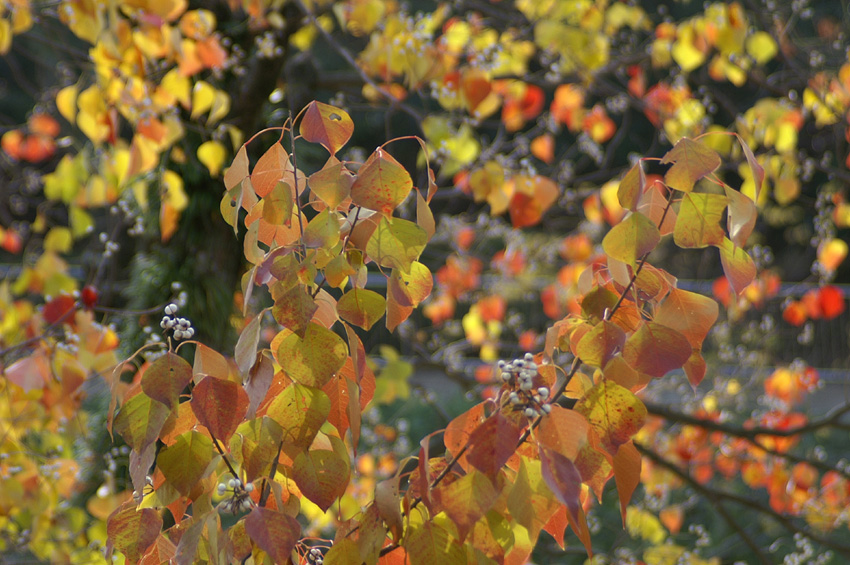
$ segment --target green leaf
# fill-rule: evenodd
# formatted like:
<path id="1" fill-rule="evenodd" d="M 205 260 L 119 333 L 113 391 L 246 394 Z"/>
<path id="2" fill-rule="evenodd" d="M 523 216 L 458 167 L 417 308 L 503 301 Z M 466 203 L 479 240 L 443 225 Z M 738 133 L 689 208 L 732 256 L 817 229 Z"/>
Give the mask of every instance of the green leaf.
<path id="1" fill-rule="evenodd" d="M 305 331 L 303 339 L 294 333 L 283 339 L 278 349 L 276 359 L 290 377 L 302 384 L 319 388 L 323 386 L 343 366 L 348 354 L 348 349 L 344 341 L 335 333 L 312 321 Z"/>
<path id="2" fill-rule="evenodd" d="M 181 357 L 171 352 L 167 352 L 166 354 L 156 359 L 145 371 L 141 381 L 142 390 L 150 397 L 162 403 L 171 409 L 175 408 L 180 392 L 191 382 L 193 373 L 191 365 Z"/>
<path id="3" fill-rule="evenodd" d="M 350 190 L 351 198 L 356 205 L 380 212 L 385 216 L 390 216 L 395 209 L 406 199 L 412 188 L 413 184 L 409 174 L 400 163 L 382 148 L 378 147 L 362 166 L 358 169 L 357 177 Z"/>
<path id="4" fill-rule="evenodd" d="M 656 225 L 644 215 L 639 213 L 632 213 L 625 219 L 613 227 L 604 238 L 602 244 L 605 253 L 614 258 L 635 268 L 638 260 L 646 254 L 652 251 L 660 241 L 660 233 Z"/>
<path id="5" fill-rule="evenodd" d="M 145 508 L 137 510 L 134 502 L 127 502 L 115 510 L 108 518 L 106 524 L 106 530 L 108 538 L 116 548 L 122 552 L 128 562 L 138 562 L 141 558 L 154 543 L 159 535 L 163 523 L 158 511 L 151 508 Z"/>
<path id="6" fill-rule="evenodd" d="M 327 395 L 321 390 L 296 383 L 292 383 L 276 396 L 267 408 L 266 415 L 280 425 L 283 430 L 283 438 L 288 443 L 305 450 L 309 448 L 319 430 L 327 420 L 330 413 L 331 403 Z"/>
<path id="7" fill-rule="evenodd" d="M 362 328 L 368 330 L 383 316 L 386 308 L 386 300 L 378 293 L 370 290 L 353 288 L 341 296 L 337 304 L 337 309 L 341 318 L 352 324 Z"/>
<path id="8" fill-rule="evenodd" d="M 348 461 L 332 450 L 314 449 L 309 451 L 299 453 L 293 463 L 292 477 L 303 494 L 325 512 L 340 497 L 344 494 L 348 484 L 350 468 Z"/>
<path id="9" fill-rule="evenodd" d="M 299 129 L 301 136 L 306 140 L 312 143 L 319 143 L 323 146 L 333 155 L 350 139 L 354 129 L 354 124 L 348 113 L 343 110 L 330 105 L 315 101 L 313 101 L 305 108 Z"/>
<path id="10" fill-rule="evenodd" d="M 208 472 L 214 455 L 214 449 L 211 438 L 197 431 L 193 430 L 178 436 L 176 442 L 160 451 L 157 457 L 157 466 L 162 472 L 169 484 L 182 494 L 187 495 Z"/>
<path id="11" fill-rule="evenodd" d="M 217 440 L 226 442 L 242 421 L 248 409 L 249 399 L 243 387 L 233 381 L 207 376 L 196 385 L 192 393 L 191 406 L 200 424 L 205 426 Z"/>
<path id="12" fill-rule="evenodd" d="M 256 543 L 259 548 L 266 552 L 274 563 L 286 563 L 290 561 L 292 552 L 301 536 L 301 527 L 296 519 L 281 512 L 258 506 L 255 506 L 251 513 L 245 517 L 245 530 L 250 538 Z"/>
<path id="13" fill-rule="evenodd" d="M 229 443 L 231 454 L 239 464 L 246 475 L 245 480 L 250 482 L 261 476 L 268 475 L 271 465 L 277 455 L 279 446 L 283 436 L 283 428 L 267 415 L 243 423 L 237 428 Z"/>
<path id="14" fill-rule="evenodd" d="M 135 451 L 140 452 L 149 444 L 155 441 L 171 411 L 167 406 L 143 393 L 138 393 L 126 402 L 121 408 L 114 422 L 113 429 L 124 438 L 125 442 Z"/>
<path id="15" fill-rule="evenodd" d="M 366 252 L 372 259 L 382 267 L 397 268 L 405 272 L 409 272 L 412 263 L 418 259 L 427 242 L 427 234 L 416 224 L 406 220 L 384 216 L 367 242 Z"/>
<path id="16" fill-rule="evenodd" d="M 637 331 L 627 339 L 623 353 L 623 358 L 636 370 L 654 377 L 661 377 L 670 371 L 681 368 L 691 355 L 692 348 L 690 343 L 680 332 L 659 323 L 651 322 L 644 322 Z"/>
<path id="17" fill-rule="evenodd" d="M 588 422 L 599 438 L 602 445 L 611 455 L 615 455 L 619 446 L 628 442 L 643 426 L 646 420 L 647 410 L 643 404 L 633 393 L 621 386 L 607 380 L 603 380 L 591 388 L 583 398 L 575 405 L 575 410 L 585 416 Z M 582 472 L 582 478 L 586 479 Z"/>
<path id="18" fill-rule="evenodd" d="M 757 270 L 754 263 L 745 250 L 737 246 L 730 239 L 725 239 L 717 246 L 720 252 L 721 263 L 725 274 L 732 288 L 739 294 L 751 283 L 757 274 Z"/>
<path id="19" fill-rule="evenodd" d="M 662 164 L 674 163 L 672 167 L 666 172 L 665 179 L 667 185 L 682 192 L 691 192 L 696 182 L 717 169 L 721 163 L 719 155 L 713 150 L 702 144 L 687 138 L 682 138 L 676 144 L 661 160 Z"/>
<path id="20" fill-rule="evenodd" d="M 720 224 L 728 202 L 726 196 L 717 194 L 697 193 L 688 193 L 683 197 L 674 228 L 674 241 L 681 248 L 702 248 L 720 243 L 726 235 Z"/>

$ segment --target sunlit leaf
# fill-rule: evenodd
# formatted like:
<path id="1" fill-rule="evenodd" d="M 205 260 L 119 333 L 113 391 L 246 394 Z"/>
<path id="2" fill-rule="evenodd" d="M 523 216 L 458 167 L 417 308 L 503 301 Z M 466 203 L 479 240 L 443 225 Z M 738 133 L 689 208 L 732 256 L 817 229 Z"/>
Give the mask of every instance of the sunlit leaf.
<path id="1" fill-rule="evenodd" d="M 249 537 L 276 563 L 285 563 L 290 560 L 291 554 L 301 535 L 301 526 L 295 518 L 281 512 L 267 508 L 255 506 L 251 513 L 245 519 L 245 530 Z"/>
<path id="2" fill-rule="evenodd" d="M 380 212 L 386 216 L 390 215 L 407 197 L 413 185 L 409 174 L 399 162 L 379 146 L 358 170 L 356 179 L 350 189 L 351 197 L 355 204 Z"/>
<path id="3" fill-rule="evenodd" d="M 331 156 L 323 167 L 308 178 L 308 185 L 315 195 L 331 208 L 335 208 L 347 198 L 350 194 L 351 187 L 355 180 L 355 176 L 336 157 Z"/>
<path id="4" fill-rule="evenodd" d="M 386 306 L 386 301 L 382 295 L 370 290 L 353 288 L 342 295 L 339 300 L 337 306 L 340 317 L 352 324 L 362 328 L 368 330 L 383 316 Z"/>
<path id="5" fill-rule="evenodd" d="M 627 339 L 623 353 L 624 359 L 636 370 L 654 377 L 661 377 L 670 371 L 681 368 L 691 355 L 692 347 L 684 335 L 674 329 L 655 322 L 644 322 L 637 331 Z"/>
<path id="6" fill-rule="evenodd" d="M 218 141 L 212 140 L 203 143 L 198 147 L 197 152 L 198 159 L 208 168 L 211 177 L 217 177 L 223 166 L 227 153 L 225 147 Z"/>
<path id="7" fill-rule="evenodd" d="M 306 329 L 303 339 L 294 333 L 283 339 L 277 352 L 276 358 L 283 367 L 288 375 L 302 384 L 309 386 L 321 387 L 342 367 L 348 352 L 345 342 L 335 333 L 312 321 Z"/>
<path id="8" fill-rule="evenodd" d="M 543 478 L 558 500 L 567 507 L 574 520 L 579 520 L 580 497 L 582 486 L 582 480 L 578 470 L 571 460 L 557 452 L 542 447 L 539 452 L 541 460 Z"/>
<path id="9" fill-rule="evenodd" d="M 401 270 L 405 272 L 409 271 L 411 264 L 419 258 L 427 242 L 427 235 L 419 226 L 404 219 L 384 216 L 373 233 L 366 246 L 366 253 L 381 266 Z"/>
<path id="10" fill-rule="evenodd" d="M 717 194 L 697 193 L 688 193 L 683 197 L 674 228 L 674 240 L 677 245 L 684 248 L 702 248 L 722 242 L 725 236 L 724 231 L 720 224 L 728 202 L 726 196 Z"/>
<path id="11" fill-rule="evenodd" d="M 644 215 L 639 213 L 632 213 L 627 218 L 616 225 L 608 232 L 602 242 L 603 248 L 608 255 L 635 268 L 637 264 L 637 260 L 653 250 L 660 241 L 660 233 L 656 225 Z"/>
<path id="12" fill-rule="evenodd" d="M 142 389 L 148 396 L 170 408 L 176 405 L 180 392 L 187 386 L 192 379 L 192 368 L 187 361 L 173 353 L 169 352 L 154 361 L 146 370 L 141 382 Z"/>
<path id="13" fill-rule="evenodd" d="M 641 401 L 632 393 L 623 387 L 608 381 L 601 381 L 592 388 L 575 406 L 575 410 L 584 415 L 592 428 L 598 436 L 603 446 L 611 455 L 615 455 L 620 446 L 630 441 L 633 436 L 642 428 L 646 420 L 647 410 Z"/>
<path id="14" fill-rule="evenodd" d="M 721 262 L 726 276 L 735 292 L 739 294 L 749 285 L 756 276 L 757 270 L 753 261 L 744 249 L 736 246 L 729 238 L 725 239 L 717 246 L 720 252 Z"/>
<path id="15" fill-rule="evenodd" d="M 208 376 L 200 381 L 194 388 L 192 392 L 191 406 L 200 424 L 205 426 L 216 439 L 227 442 L 245 416 L 249 402 L 248 396 L 243 388 L 235 382 Z"/>
<path id="16" fill-rule="evenodd" d="M 115 418 L 113 427 L 114 431 L 121 435 L 129 446 L 138 452 L 156 440 L 163 426 L 171 411 L 167 406 L 143 393 L 135 395 L 124 404 Z"/>
<path id="17" fill-rule="evenodd" d="M 322 144 L 333 155 L 344 145 L 349 141 L 354 129 L 354 125 L 349 115 L 343 110 L 314 100 L 306 108 L 300 124 L 300 135 L 308 141 Z"/>
<path id="18" fill-rule="evenodd" d="M 468 462 L 487 476 L 493 479 L 502 467 L 514 453 L 521 431 L 514 421 L 504 416 L 500 412 L 492 415 L 472 431 L 468 441 L 470 446 L 467 458 Z"/>
<path id="19" fill-rule="evenodd" d="M 495 489 L 491 480 L 481 473 L 472 471 L 459 479 L 436 489 L 433 495 L 440 506 L 452 520 L 458 530 L 459 540 L 464 541 L 475 523 L 485 515 L 498 498 L 499 492 Z"/>
<path id="20" fill-rule="evenodd" d="M 687 138 L 682 138 L 676 144 L 661 160 L 661 164 L 673 163 L 672 167 L 666 172 L 665 181 L 670 187 L 683 192 L 690 192 L 697 181 L 714 171 L 720 166 L 721 162 L 719 155 L 714 151 L 703 144 Z"/>
<path id="21" fill-rule="evenodd" d="M 692 292 L 674 288 L 656 311 L 654 321 L 662 325 L 680 332 L 689 342 L 694 349 L 700 349 L 704 340 L 718 316 L 719 311 L 717 303 L 710 298 Z"/>
<path id="22" fill-rule="evenodd" d="M 166 447 L 157 455 L 157 466 L 162 472 L 169 484 L 182 494 L 187 495 L 206 474 L 215 453 L 211 439 L 204 434 L 193 430 L 179 436 L 174 444 Z M 206 380 L 213 379 L 209 376 Z"/>
<path id="23" fill-rule="evenodd" d="M 157 510 L 150 508 L 137 509 L 133 503 L 126 503 L 114 511 L 106 521 L 106 532 L 113 546 L 121 551 L 129 562 L 137 562 L 153 544 L 158 536 L 162 527 L 162 519 Z"/>
<path id="24" fill-rule="evenodd" d="M 330 400 L 322 390 L 293 383 L 280 392 L 269 405 L 265 414 L 284 429 L 283 436 L 288 443 L 304 449 L 309 447 L 321 427 L 327 419 L 331 408 Z"/>
<path id="25" fill-rule="evenodd" d="M 301 453 L 294 459 L 292 476 L 302 493 L 325 512 L 336 500 L 345 493 L 349 478 L 349 463 L 333 450 L 313 449 L 309 451 Z"/>
<path id="26" fill-rule="evenodd" d="M 229 441 L 230 453 L 245 472 L 245 480 L 250 482 L 260 476 L 267 475 L 273 462 L 277 456 L 281 441 L 283 437 L 283 429 L 271 418 L 263 415 L 263 417 L 250 420 L 241 424 Z"/>
<path id="27" fill-rule="evenodd" d="M 620 327 L 611 322 L 601 321 L 589 331 L 583 335 L 576 347 L 576 355 L 581 358 L 583 363 L 601 368 L 608 362 L 611 357 L 621 351 L 626 341 L 626 334 Z"/>
<path id="28" fill-rule="evenodd" d="M 627 508 L 635 489 L 640 482 L 641 464 L 641 458 L 639 453 L 632 442 L 628 442 L 619 446 L 618 450 L 614 456 L 613 461 L 614 476 L 620 501 L 622 518 L 624 527 L 626 526 L 627 514 Z"/>

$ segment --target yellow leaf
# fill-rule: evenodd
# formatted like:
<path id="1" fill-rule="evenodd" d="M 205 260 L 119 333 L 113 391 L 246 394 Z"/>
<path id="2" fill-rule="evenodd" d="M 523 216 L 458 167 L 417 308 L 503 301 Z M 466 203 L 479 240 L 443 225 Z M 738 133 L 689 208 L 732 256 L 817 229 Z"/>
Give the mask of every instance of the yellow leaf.
<path id="1" fill-rule="evenodd" d="M 194 119 L 211 109 L 215 101 L 215 90 L 211 85 L 204 81 L 200 81 L 195 84 L 192 93 L 192 105 L 191 118 Z"/>
<path id="2" fill-rule="evenodd" d="M 167 170 L 163 173 L 162 181 L 163 191 L 161 198 L 160 221 L 161 240 L 166 243 L 173 235 L 176 230 L 181 211 L 185 209 L 188 204 L 188 199 L 184 191 L 182 178 L 173 171 Z"/>
<path id="3" fill-rule="evenodd" d="M 162 201 L 168 203 L 178 211 L 182 211 L 188 206 L 188 198 L 184 190 L 184 184 L 182 179 L 176 172 L 167 169 L 162 176 L 162 184 L 163 188 Z"/>
<path id="4" fill-rule="evenodd" d="M 762 31 L 758 31 L 746 39 L 746 51 L 758 64 L 762 65 L 774 58 L 778 51 L 778 47 L 774 39 L 769 33 Z"/>
<path id="5" fill-rule="evenodd" d="M 200 146 L 197 151 L 197 155 L 199 159 L 209 170 L 212 177 L 217 177 L 224 163 L 226 156 L 226 150 L 224 146 L 217 141 L 207 141 Z"/>
<path id="6" fill-rule="evenodd" d="M 684 72 L 689 72 L 699 67 L 705 60 L 705 54 L 694 45 L 695 32 L 691 24 L 680 27 L 678 36 L 672 48 L 672 56 L 676 63 L 681 67 Z"/>
<path id="7" fill-rule="evenodd" d="M 11 25 L 9 21 L 5 19 L 0 19 L 0 55 L 4 55 L 8 53 L 10 49 L 12 40 L 12 34 Z"/>
<path id="8" fill-rule="evenodd" d="M 45 237 L 43 245 L 45 251 L 50 251 L 58 253 L 67 253 L 71 248 L 73 240 L 71 230 L 64 227 L 54 227 L 49 231 Z"/>
<path id="9" fill-rule="evenodd" d="M 214 124 L 227 115 L 230 109 L 230 98 L 224 91 L 216 90 L 214 94 L 214 99 L 207 122 L 208 126 Z"/>
<path id="10" fill-rule="evenodd" d="M 69 216 L 72 234 L 75 239 L 77 239 L 93 231 L 94 227 L 94 223 L 90 215 L 84 210 L 78 206 L 71 206 L 69 209 Z"/>
<path id="11" fill-rule="evenodd" d="M 100 143 L 106 139 L 110 132 L 110 128 L 106 114 L 107 108 L 100 91 L 97 87 L 93 85 L 82 92 L 77 99 L 77 103 L 79 110 L 77 117 L 77 124 L 80 129 L 92 142 L 96 144 Z"/>
<path id="12" fill-rule="evenodd" d="M 190 81 L 188 77 L 182 76 L 176 67 L 164 75 L 157 90 L 157 97 L 167 100 L 173 99 L 179 102 L 183 107 L 188 108 L 192 102 L 190 98 L 191 92 Z M 169 106 L 174 102 L 167 102 L 159 104 L 163 106 Z"/>
<path id="13" fill-rule="evenodd" d="M 59 112 L 66 120 L 72 124 L 75 122 L 76 114 L 76 104 L 78 92 L 78 89 L 76 85 L 70 85 L 60 90 L 56 97 L 56 105 Z"/>

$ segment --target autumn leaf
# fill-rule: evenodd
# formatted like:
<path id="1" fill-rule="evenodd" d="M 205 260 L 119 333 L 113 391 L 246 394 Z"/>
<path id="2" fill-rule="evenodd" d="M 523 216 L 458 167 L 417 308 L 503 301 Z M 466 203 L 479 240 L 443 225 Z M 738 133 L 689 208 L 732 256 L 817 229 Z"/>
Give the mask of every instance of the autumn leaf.
<path id="1" fill-rule="evenodd" d="M 701 143 L 683 137 L 676 144 L 661 160 L 662 164 L 672 163 L 673 165 L 665 175 L 665 181 L 670 187 L 683 192 L 691 192 L 696 182 L 717 169 L 721 163 L 719 155 Z"/>

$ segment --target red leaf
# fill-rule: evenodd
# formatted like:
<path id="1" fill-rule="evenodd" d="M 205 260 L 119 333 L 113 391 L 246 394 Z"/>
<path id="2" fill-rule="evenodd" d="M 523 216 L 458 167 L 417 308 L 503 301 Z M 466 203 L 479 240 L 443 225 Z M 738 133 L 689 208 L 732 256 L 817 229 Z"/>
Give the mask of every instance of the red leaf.
<path id="1" fill-rule="evenodd" d="M 467 458 L 468 462 L 493 480 L 500 470 L 515 452 L 517 442 L 521 433 L 520 428 L 511 420 L 505 417 L 500 412 L 492 415 L 473 431 L 469 437 L 470 448 Z"/>
<path id="2" fill-rule="evenodd" d="M 623 357 L 632 367 L 640 372 L 656 377 L 662 377 L 668 372 L 682 367 L 691 355 L 692 347 L 684 335 L 674 329 L 655 322 L 645 322 L 626 342 L 623 353 Z"/>
<path id="3" fill-rule="evenodd" d="M 245 519 L 245 529 L 250 538 L 276 563 L 286 563 L 290 561 L 291 553 L 300 537 L 301 527 L 297 520 L 283 513 L 257 506 L 253 510 Z"/>
<path id="4" fill-rule="evenodd" d="M 73 312 L 77 301 L 69 294 L 63 293 L 55 297 L 45 304 L 42 313 L 45 320 L 48 324 L 55 324 L 59 322 L 66 323 L 70 323 L 73 319 Z"/>
<path id="5" fill-rule="evenodd" d="M 842 291 L 838 287 L 831 285 L 822 287 L 818 293 L 818 301 L 820 305 L 821 314 L 824 319 L 832 319 L 843 313 L 846 308 L 846 300 Z"/>
<path id="6" fill-rule="evenodd" d="M 248 409 L 249 399 L 244 389 L 235 382 L 208 376 L 200 381 L 195 387 L 192 393 L 191 406 L 200 423 L 209 429 L 213 436 L 220 441 L 228 441 L 230 437 L 243 419 Z"/>
<path id="7" fill-rule="evenodd" d="M 312 143 L 320 143 L 333 155 L 350 139 L 354 129 L 353 121 L 346 112 L 338 108 L 316 101 L 312 101 L 305 110 L 300 125 L 300 133 L 303 138 Z"/>
<path id="8" fill-rule="evenodd" d="M 334 451 L 322 449 L 316 449 L 300 454 L 295 458 L 293 465 L 292 476 L 301 492 L 324 511 L 327 511 L 334 502 L 345 493 L 349 479 L 349 464 Z"/>
<path id="9" fill-rule="evenodd" d="M 539 452 L 542 465 L 542 475 L 547 485 L 553 492 L 558 500 L 566 506 L 574 522 L 579 520 L 581 486 L 582 480 L 579 472 L 572 461 L 556 452 L 547 449 L 541 446 Z"/>
<path id="10" fill-rule="evenodd" d="M 124 554 L 128 562 L 137 562 L 154 543 L 159 535 L 162 525 L 162 519 L 157 511 L 151 508 L 137 510 L 134 502 L 127 502 L 114 511 L 107 520 L 107 535 L 110 543 Z"/>

